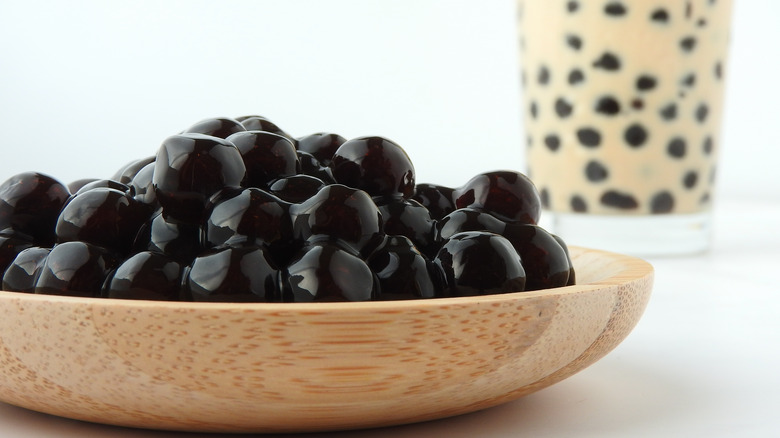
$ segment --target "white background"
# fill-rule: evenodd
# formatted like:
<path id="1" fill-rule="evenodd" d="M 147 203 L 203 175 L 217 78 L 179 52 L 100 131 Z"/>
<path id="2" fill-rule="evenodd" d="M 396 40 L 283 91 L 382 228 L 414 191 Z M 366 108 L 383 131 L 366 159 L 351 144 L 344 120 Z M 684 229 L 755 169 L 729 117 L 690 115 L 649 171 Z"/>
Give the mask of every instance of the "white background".
<path id="1" fill-rule="evenodd" d="M 419 181 L 457 186 L 476 173 L 497 168 L 524 168 L 519 90 L 514 0 L 338 0 L 13 2 L 0 0 L 0 179 L 21 171 L 38 170 L 68 181 L 85 177 L 107 177 L 128 160 L 152 155 L 164 138 L 205 117 L 260 113 L 296 136 L 330 130 L 346 137 L 383 134 L 405 147 L 416 164 Z M 713 251 L 698 257 L 651 260 L 656 267 L 656 287 L 644 319 L 624 343 L 599 363 L 552 388 L 494 409 L 453 419 L 397 428 L 325 436 L 376 437 L 480 436 L 599 437 L 775 437 L 780 435 L 777 413 L 780 406 L 780 304 L 777 269 L 780 258 L 780 142 L 777 137 L 780 129 L 780 2 L 773 0 L 735 0 L 731 61 L 729 68 Z M 0 436 L 180 436 L 103 427 L 45 416 L 0 403 Z"/>
<path id="2" fill-rule="evenodd" d="M 514 0 L 284 0 L 226 1 L 0 1 L 0 180 L 20 171 L 34 170 L 48 173 L 66 182 L 81 178 L 105 178 L 131 159 L 153 155 L 164 138 L 206 117 L 263 114 L 297 137 L 322 130 L 346 136 L 383 135 L 405 146 L 416 166 L 419 181 L 458 186 L 475 173 L 502 168 L 524 169 Z M 729 69 L 719 186 L 722 195 L 771 198 L 780 203 L 780 148 L 776 139 L 780 116 L 780 59 L 778 55 L 780 3 L 772 0 L 739 0 L 735 6 L 732 55 Z"/>

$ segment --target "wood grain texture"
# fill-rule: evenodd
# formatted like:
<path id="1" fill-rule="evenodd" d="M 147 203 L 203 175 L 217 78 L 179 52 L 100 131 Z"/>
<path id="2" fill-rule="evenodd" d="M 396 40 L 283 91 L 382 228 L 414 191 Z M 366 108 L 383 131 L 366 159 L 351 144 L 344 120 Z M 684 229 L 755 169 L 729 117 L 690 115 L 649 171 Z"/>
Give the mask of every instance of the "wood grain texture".
<path id="1" fill-rule="evenodd" d="M 29 409 L 81 420 L 141 428 L 220 432 L 295 432 L 354 429 L 423 421 L 479 410 L 526 395 L 564 379 L 603 357 L 624 339 L 640 319 L 652 289 L 653 268 L 641 259 L 581 248 L 570 249 L 581 285 L 544 291 L 477 297 L 397 302 L 294 304 L 212 304 L 106 300 L 32 295 L 0 292 L 0 400 Z"/>

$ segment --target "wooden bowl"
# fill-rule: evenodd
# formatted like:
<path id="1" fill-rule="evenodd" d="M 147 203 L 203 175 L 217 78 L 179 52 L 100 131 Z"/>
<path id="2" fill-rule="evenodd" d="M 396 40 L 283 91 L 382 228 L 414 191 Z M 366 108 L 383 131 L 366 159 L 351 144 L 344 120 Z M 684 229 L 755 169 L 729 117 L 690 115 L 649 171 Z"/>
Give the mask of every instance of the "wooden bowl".
<path id="1" fill-rule="evenodd" d="M 423 421 L 479 410 L 512 400 L 556 383 L 597 361 L 622 341 L 637 323 L 650 296 L 654 269 L 642 260 L 618 254 L 574 247 L 571 252 L 580 285 L 548 290 L 477 297 L 394 302 L 287 304 L 222 304 L 161 302 L 64 297 L 0 292 L 0 401 L 59 416 L 100 423 L 143 428 L 211 432 L 297 432 L 353 429 Z"/>

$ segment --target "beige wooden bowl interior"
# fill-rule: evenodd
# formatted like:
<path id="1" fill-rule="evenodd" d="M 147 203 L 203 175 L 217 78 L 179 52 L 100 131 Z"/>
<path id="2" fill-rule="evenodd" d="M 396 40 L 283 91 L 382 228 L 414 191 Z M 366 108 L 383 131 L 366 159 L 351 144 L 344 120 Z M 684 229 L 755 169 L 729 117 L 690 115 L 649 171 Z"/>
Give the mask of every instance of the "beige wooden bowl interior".
<path id="1" fill-rule="evenodd" d="M 0 292 L 0 400 L 33 410 L 85 421 L 143 428 L 217 432 L 279 432 L 340 430 L 417 422 L 479 410 L 512 400 L 556 383 L 597 361 L 622 341 L 639 320 L 651 293 L 653 270 L 648 263 L 632 257 L 581 248 L 571 248 L 580 285 L 543 291 L 479 297 L 393 302 L 296 304 L 207 304 L 73 298 Z"/>

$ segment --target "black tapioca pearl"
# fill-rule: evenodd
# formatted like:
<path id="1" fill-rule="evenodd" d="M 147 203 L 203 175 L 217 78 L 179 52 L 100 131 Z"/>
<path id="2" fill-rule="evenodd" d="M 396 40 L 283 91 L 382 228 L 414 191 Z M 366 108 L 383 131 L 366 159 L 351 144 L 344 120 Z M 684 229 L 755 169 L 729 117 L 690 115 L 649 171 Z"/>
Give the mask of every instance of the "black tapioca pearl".
<path id="1" fill-rule="evenodd" d="M 657 84 L 657 79 L 649 75 L 640 75 L 636 80 L 636 88 L 640 91 L 647 91 L 651 90 L 655 88 Z"/>
<path id="2" fill-rule="evenodd" d="M 714 72 L 716 79 L 721 80 L 723 75 L 723 71 L 722 64 L 719 60 L 715 64 L 714 68 Z"/>
<path id="3" fill-rule="evenodd" d="M 693 6 L 691 1 L 687 1 L 689 2 L 686 2 L 685 17 L 686 19 L 690 19 L 692 17 L 693 13 Z"/>
<path id="4" fill-rule="evenodd" d="M 571 0 L 573 1 L 568 1 L 566 5 L 567 10 L 569 13 L 573 13 L 577 11 L 579 8 L 579 2 L 577 1 Z"/>
<path id="5" fill-rule="evenodd" d="M 538 106 L 536 102 L 537 101 L 531 101 L 529 107 L 529 112 L 532 118 L 535 119 L 538 117 Z"/>
<path id="6" fill-rule="evenodd" d="M 693 87 L 695 85 L 696 77 L 695 73 L 689 73 L 682 78 L 680 82 L 683 86 L 689 87 Z"/>
<path id="7" fill-rule="evenodd" d="M 626 14 L 626 8 L 622 3 L 618 2 L 610 2 L 605 6 L 604 10 L 605 14 L 612 16 L 622 16 Z"/>
<path id="8" fill-rule="evenodd" d="M 639 205 L 636 199 L 633 195 L 619 192 L 615 190 L 608 190 L 602 194 L 600 201 L 602 205 L 627 210 L 638 208 Z"/>
<path id="9" fill-rule="evenodd" d="M 711 155 L 713 151 L 714 147 L 714 141 L 712 137 L 711 136 L 707 136 L 704 140 L 702 146 L 703 152 L 707 155 Z"/>
<path id="10" fill-rule="evenodd" d="M 620 112 L 620 104 L 616 99 L 611 96 L 605 96 L 600 98 L 599 98 L 595 105 L 595 111 L 601 114 L 610 116 L 614 116 Z"/>
<path id="11" fill-rule="evenodd" d="M 601 134 L 594 128 L 587 127 L 578 129 L 576 133 L 578 140 L 580 144 L 586 147 L 598 147 L 601 143 Z"/>
<path id="12" fill-rule="evenodd" d="M 584 81 L 584 73 L 579 69 L 574 69 L 570 71 L 570 72 L 567 79 L 569 84 L 571 85 L 575 85 Z"/>
<path id="13" fill-rule="evenodd" d="M 582 47 L 582 40 L 579 36 L 571 34 L 570 34 L 566 36 L 566 44 L 570 47 L 575 50 L 580 50 Z"/>
<path id="14" fill-rule="evenodd" d="M 609 52 L 605 52 L 597 59 L 593 63 L 594 67 L 603 69 L 609 71 L 616 71 L 620 69 L 620 62 L 619 58 L 615 55 Z"/>
<path id="15" fill-rule="evenodd" d="M 679 44 L 682 50 L 686 52 L 690 52 L 695 48 L 696 44 L 696 38 L 692 36 L 686 36 L 680 40 Z"/>
<path id="16" fill-rule="evenodd" d="M 537 77 L 537 82 L 541 85 L 546 85 L 549 83 L 550 79 L 550 73 L 549 69 L 545 66 L 541 66 L 538 72 Z"/>
<path id="17" fill-rule="evenodd" d="M 638 99 L 633 99 L 631 102 L 631 107 L 636 110 L 642 110 L 644 106 L 644 103 L 642 99 L 636 98 Z"/>
<path id="18" fill-rule="evenodd" d="M 539 192 L 540 198 L 541 203 L 543 207 L 548 208 L 550 207 L 550 198 L 548 189 L 546 187 L 542 187 Z"/>
<path id="19" fill-rule="evenodd" d="M 595 160 L 591 160 L 585 167 L 585 174 L 587 179 L 592 182 L 600 182 L 604 180 L 608 177 L 608 171 L 606 167 L 599 162 Z"/>
<path id="20" fill-rule="evenodd" d="M 546 136 L 545 135 L 544 142 L 548 149 L 552 151 L 556 151 L 560 148 L 561 142 L 559 136 L 555 134 L 550 134 Z"/>
<path id="21" fill-rule="evenodd" d="M 659 110 L 660 117 L 666 121 L 670 121 L 676 119 L 677 115 L 677 105 L 674 103 L 670 103 Z"/>
<path id="22" fill-rule="evenodd" d="M 695 171 L 687 171 L 683 177 L 683 182 L 682 180 L 683 186 L 687 189 L 691 189 L 695 187 L 698 181 L 698 173 Z"/>
<path id="23" fill-rule="evenodd" d="M 696 119 L 699 123 L 703 123 L 706 121 L 709 111 L 708 105 L 704 103 L 700 103 L 695 112 L 695 115 Z"/>
<path id="24" fill-rule="evenodd" d="M 585 200 L 579 195 L 573 195 L 570 200 L 570 206 L 572 211 L 582 213 L 587 212 L 587 204 Z"/>
<path id="25" fill-rule="evenodd" d="M 555 104 L 555 111 L 557 115 L 561 118 L 565 118 L 571 115 L 573 110 L 573 106 L 563 98 L 557 98 Z"/>
<path id="26" fill-rule="evenodd" d="M 641 147 L 646 141 L 648 137 L 648 132 L 642 125 L 638 124 L 631 124 L 624 132 L 624 139 L 630 146 L 635 147 Z"/>
<path id="27" fill-rule="evenodd" d="M 686 141 L 680 137 L 676 137 L 669 141 L 667 148 L 667 152 L 671 157 L 676 158 L 683 158 L 686 154 L 687 146 Z"/>
<path id="28" fill-rule="evenodd" d="M 674 197 L 669 191 L 663 191 L 656 194 L 651 198 L 650 205 L 651 212 L 657 214 L 664 213 L 668 213 L 672 211 L 674 207 Z"/>
<path id="29" fill-rule="evenodd" d="M 651 14 L 651 20 L 657 22 L 664 23 L 668 22 L 669 18 L 669 14 L 668 13 L 665 9 L 661 8 L 654 10 Z"/>
<path id="30" fill-rule="evenodd" d="M 705 18 L 701 18 L 697 20 L 697 26 L 700 27 L 706 27 L 707 23 L 707 22 Z"/>

